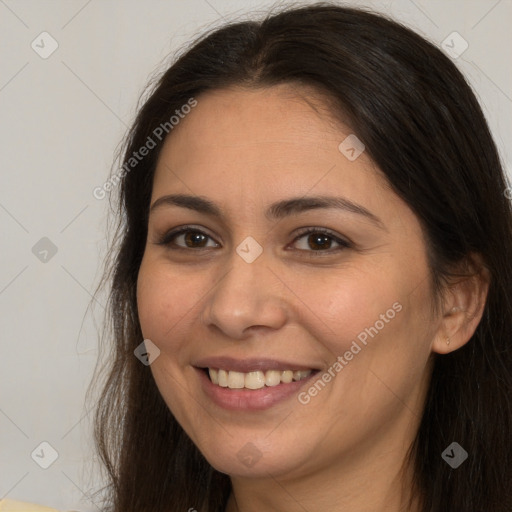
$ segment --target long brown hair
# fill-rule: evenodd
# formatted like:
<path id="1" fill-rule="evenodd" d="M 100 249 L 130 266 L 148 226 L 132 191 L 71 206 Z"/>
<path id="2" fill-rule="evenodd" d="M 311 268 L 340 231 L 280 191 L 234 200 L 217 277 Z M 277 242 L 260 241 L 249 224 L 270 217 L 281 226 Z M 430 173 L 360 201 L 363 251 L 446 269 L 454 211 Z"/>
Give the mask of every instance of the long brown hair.
<path id="1" fill-rule="evenodd" d="M 99 403 L 95 412 L 95 440 L 109 480 L 105 509 L 115 512 L 174 511 L 223 512 L 231 487 L 229 477 L 212 468 L 175 420 L 158 391 L 149 368 L 134 357 L 134 350 L 143 340 L 137 312 L 136 281 L 145 245 L 153 175 L 164 137 L 157 141 L 153 131 L 193 98 L 199 101 L 201 92 L 227 86 L 266 87 L 283 83 L 310 86 L 333 102 L 334 114 L 351 127 L 392 187 L 418 217 L 427 236 L 432 280 L 438 294 L 451 267 L 477 252 L 490 272 L 490 287 L 483 317 L 472 339 L 456 352 L 436 357 L 431 382 L 420 427 L 410 453 L 422 512 L 453 510 L 467 512 L 512 511 L 512 303 L 512 275 L 510 259 L 512 252 L 512 211 L 505 193 L 507 184 L 498 153 L 475 95 L 452 61 L 437 48 L 407 28 L 378 14 L 323 2 L 314 5 L 286 8 L 259 21 L 233 22 L 200 37 L 160 76 L 138 113 L 120 154 L 118 224 L 104 278 L 111 286 L 107 323 L 112 342 Z M 467 460 L 454 471 L 440 455 L 455 440 L 470 454 Z M 157 145 L 135 165 L 129 160 L 152 136 Z"/>

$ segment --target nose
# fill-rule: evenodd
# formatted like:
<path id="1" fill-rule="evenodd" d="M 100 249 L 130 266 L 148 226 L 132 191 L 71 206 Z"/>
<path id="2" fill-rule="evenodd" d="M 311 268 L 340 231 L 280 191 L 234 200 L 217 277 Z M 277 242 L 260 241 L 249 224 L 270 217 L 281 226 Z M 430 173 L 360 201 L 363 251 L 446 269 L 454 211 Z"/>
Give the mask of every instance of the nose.
<path id="1" fill-rule="evenodd" d="M 278 272 L 270 267 L 264 252 L 252 263 L 247 262 L 234 250 L 227 264 L 219 273 L 218 281 L 206 298 L 202 317 L 203 321 L 208 328 L 215 326 L 227 337 L 234 339 L 242 339 L 248 336 L 250 332 L 259 329 L 279 329 L 286 323 L 289 311 L 287 306 L 285 294 L 286 288 L 278 276 Z"/>

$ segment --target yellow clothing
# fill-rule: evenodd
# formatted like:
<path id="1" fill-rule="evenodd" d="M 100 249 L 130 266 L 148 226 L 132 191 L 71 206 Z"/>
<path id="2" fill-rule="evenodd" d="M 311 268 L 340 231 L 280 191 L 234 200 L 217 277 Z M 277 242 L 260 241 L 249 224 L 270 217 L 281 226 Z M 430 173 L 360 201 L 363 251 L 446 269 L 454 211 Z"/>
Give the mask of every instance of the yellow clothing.
<path id="1" fill-rule="evenodd" d="M 59 512 L 57 509 L 51 508 L 45 506 L 24 502 L 7 499 L 2 499 L 4 500 L 0 500 L 0 512 Z"/>

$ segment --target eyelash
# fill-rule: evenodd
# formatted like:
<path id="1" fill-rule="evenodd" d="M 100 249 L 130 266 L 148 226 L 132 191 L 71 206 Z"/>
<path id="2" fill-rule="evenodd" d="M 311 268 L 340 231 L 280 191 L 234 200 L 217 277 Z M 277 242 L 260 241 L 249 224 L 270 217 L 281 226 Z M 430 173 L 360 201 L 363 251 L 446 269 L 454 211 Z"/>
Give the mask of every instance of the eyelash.
<path id="1" fill-rule="evenodd" d="M 319 250 L 310 250 L 298 249 L 299 251 L 309 253 L 309 255 L 314 257 L 318 256 L 322 256 L 326 254 L 331 254 L 352 247 L 351 243 L 338 237 L 328 230 L 323 228 L 310 227 L 312 228 L 306 228 L 296 236 L 292 243 L 296 242 L 301 238 L 307 235 L 315 233 L 323 234 L 341 246 L 335 249 Z M 167 246 L 170 250 L 176 250 L 195 251 L 208 248 L 192 248 L 173 245 L 173 240 L 177 237 L 188 232 L 191 232 L 201 234 L 213 240 L 211 236 L 199 229 L 192 226 L 185 226 L 164 234 L 156 241 L 157 245 Z"/>

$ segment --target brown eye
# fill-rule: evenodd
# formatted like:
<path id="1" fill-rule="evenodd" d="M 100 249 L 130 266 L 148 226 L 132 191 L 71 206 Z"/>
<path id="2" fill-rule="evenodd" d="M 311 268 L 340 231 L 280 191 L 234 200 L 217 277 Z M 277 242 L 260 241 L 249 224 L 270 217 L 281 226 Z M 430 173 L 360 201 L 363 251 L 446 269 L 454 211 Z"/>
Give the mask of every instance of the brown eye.
<path id="1" fill-rule="evenodd" d="M 207 241 L 208 236 L 200 232 L 194 231 L 188 231 L 182 235 L 186 245 L 189 247 L 196 247 L 194 246 L 204 247 Z"/>
<path id="2" fill-rule="evenodd" d="M 321 234 L 310 234 L 307 236 L 307 240 L 308 246 L 312 249 L 316 250 L 323 249 L 329 249 L 333 241 L 332 238 L 327 235 Z"/>
<path id="3" fill-rule="evenodd" d="M 157 242 L 158 244 L 181 249 L 197 249 L 206 248 L 209 240 L 213 241 L 213 247 L 218 247 L 219 245 L 207 234 L 195 228 L 184 227 L 166 234 Z"/>
<path id="4" fill-rule="evenodd" d="M 330 232 L 321 228 L 313 228 L 302 233 L 297 237 L 295 238 L 294 243 L 299 250 L 312 253 L 324 253 L 328 252 L 330 253 L 345 249 L 350 247 L 350 243 L 336 236 Z M 332 247 L 333 243 L 338 245 L 338 247 Z M 296 244 L 298 240 L 302 240 L 300 244 Z"/>

